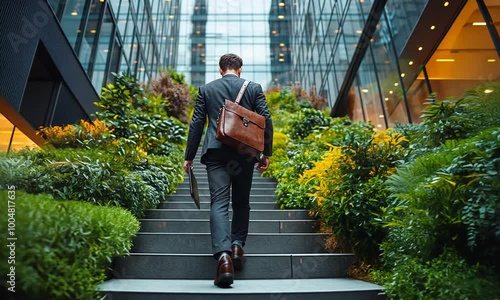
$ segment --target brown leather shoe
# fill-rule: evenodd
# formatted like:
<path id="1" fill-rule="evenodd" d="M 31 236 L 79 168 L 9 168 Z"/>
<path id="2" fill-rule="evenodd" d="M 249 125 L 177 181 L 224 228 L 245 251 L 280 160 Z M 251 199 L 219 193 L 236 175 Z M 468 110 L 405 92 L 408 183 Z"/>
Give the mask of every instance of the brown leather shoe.
<path id="1" fill-rule="evenodd" d="M 230 255 L 228 254 L 223 254 L 219 259 L 217 266 L 217 270 L 216 277 L 213 284 L 223 288 L 228 288 L 233 283 L 234 275 L 233 263 Z"/>
<path id="2" fill-rule="evenodd" d="M 232 251 L 232 255 L 231 255 L 235 270 L 242 270 L 243 266 L 243 259 L 244 253 L 243 248 L 236 244 L 233 244 L 231 249 Z"/>

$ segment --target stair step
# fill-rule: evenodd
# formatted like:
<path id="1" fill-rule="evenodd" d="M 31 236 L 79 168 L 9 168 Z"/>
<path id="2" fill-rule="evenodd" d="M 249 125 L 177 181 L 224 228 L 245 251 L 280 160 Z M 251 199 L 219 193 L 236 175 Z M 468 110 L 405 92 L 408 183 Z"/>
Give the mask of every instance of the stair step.
<path id="1" fill-rule="evenodd" d="M 108 281 L 100 285 L 100 290 L 108 295 L 108 299 L 119 300 L 161 300 L 165 299 L 188 300 L 274 300 L 344 300 L 348 299 L 365 300 L 382 300 L 386 298 L 381 294 L 383 288 L 377 285 L 354 279 L 341 278 L 329 279 L 281 279 L 271 280 L 267 279 L 257 280 L 236 280 L 230 289 L 222 289 L 213 285 L 213 280 L 151 280 L 129 279 L 116 279 Z"/>
<path id="2" fill-rule="evenodd" d="M 191 209 L 195 208 L 195 204 L 191 201 L 167 201 L 162 202 L 161 201 L 157 208 L 160 209 Z M 251 202 L 250 205 L 251 209 L 260 210 L 266 210 L 279 209 L 279 207 L 276 203 L 272 202 Z M 201 201 L 200 204 L 201 209 L 210 209 L 210 201 Z"/>
<path id="3" fill-rule="evenodd" d="M 252 189 L 257 188 L 270 188 L 274 190 L 275 190 L 276 186 L 276 182 L 258 181 L 252 181 Z M 197 178 L 197 182 L 199 189 L 205 188 L 209 188 L 208 181 L 209 180 L 204 180 L 200 178 L 199 181 Z M 189 188 L 189 183 L 186 179 L 186 181 L 179 183 L 179 188 Z"/>
<path id="4" fill-rule="evenodd" d="M 355 256 L 351 254 L 281 254 L 277 255 L 265 254 L 246 254 L 244 269 L 236 272 L 235 279 L 261 279 L 324 278 L 338 278 L 347 276 L 346 271 Z M 217 262 L 211 254 L 154 254 L 132 253 L 130 257 L 117 259 L 114 268 L 114 277 L 132 279 L 209 279 L 213 278 Z"/>
<path id="5" fill-rule="evenodd" d="M 251 196 L 255 195 L 259 195 L 268 196 L 274 197 L 275 193 L 275 188 L 252 188 L 250 192 Z M 190 191 L 189 187 L 179 187 L 176 191 L 174 195 L 190 195 Z M 198 188 L 199 194 L 207 195 L 211 194 L 210 193 L 208 186 L 206 187 L 200 187 Z"/>
<path id="6" fill-rule="evenodd" d="M 146 218 L 157 219 L 204 219 L 208 220 L 210 217 L 210 209 L 150 209 L 146 211 Z M 311 219 L 308 210 L 302 210 L 299 209 L 295 210 L 250 210 L 250 219 L 253 220 L 306 220 Z M 231 218 L 232 212 L 228 212 Z"/>
<path id="7" fill-rule="evenodd" d="M 141 232 L 195 233 L 210 233 L 210 220 L 190 219 L 141 219 Z M 249 226 L 249 232 L 256 233 L 311 233 L 317 231 L 318 222 L 313 220 L 251 220 Z"/>
<path id="8" fill-rule="evenodd" d="M 314 233 L 249 233 L 244 251 L 249 254 L 261 254 L 265 253 L 272 254 L 299 253 L 324 253 L 325 238 L 329 236 L 328 234 Z M 159 233 L 139 232 L 134 239 L 133 246 L 131 252 L 140 253 L 172 253 L 195 254 L 208 254 L 212 251 L 210 233 Z"/>
<path id="9" fill-rule="evenodd" d="M 276 199 L 277 199 L 275 195 L 259 195 L 251 194 L 250 197 L 250 202 L 268 202 L 275 203 Z M 173 194 L 166 198 L 170 201 L 192 201 L 190 195 L 184 194 Z M 203 203 L 203 201 L 210 202 L 210 196 L 207 192 L 207 194 L 200 194 L 200 199 Z"/>

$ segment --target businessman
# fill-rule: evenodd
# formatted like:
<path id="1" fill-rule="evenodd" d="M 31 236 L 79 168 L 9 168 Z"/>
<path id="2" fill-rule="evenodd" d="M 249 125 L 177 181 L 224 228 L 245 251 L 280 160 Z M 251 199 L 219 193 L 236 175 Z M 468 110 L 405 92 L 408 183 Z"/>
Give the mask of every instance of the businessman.
<path id="1" fill-rule="evenodd" d="M 265 141 L 264 151 L 259 159 L 245 155 L 237 150 L 223 144 L 216 139 L 217 120 L 220 109 L 224 104 L 225 99 L 235 100 L 245 80 L 240 77 L 242 70 L 243 62 L 241 58 L 234 54 L 225 54 L 219 60 L 219 71 L 222 77 L 199 88 L 199 92 L 195 104 L 193 116 L 190 124 L 187 144 L 185 155 L 184 169 L 187 173 L 192 164 L 198 149 L 206 120 L 208 120 L 208 125 L 202 147 L 201 163 L 205 164 L 208 177 L 211 201 L 210 224 L 211 231 L 212 251 L 214 258 L 218 260 L 214 284 L 220 287 L 229 287 L 234 281 L 234 269 L 238 270 L 243 267 L 244 248 L 248 234 L 249 218 L 250 211 L 249 198 L 254 167 L 261 172 L 267 170 L 272 150 L 273 127 L 271 117 L 262 88 L 258 83 L 250 82 L 239 105 L 256 112 L 266 118 Z M 231 201 L 233 212 L 232 223 L 229 222 L 229 205 Z"/>

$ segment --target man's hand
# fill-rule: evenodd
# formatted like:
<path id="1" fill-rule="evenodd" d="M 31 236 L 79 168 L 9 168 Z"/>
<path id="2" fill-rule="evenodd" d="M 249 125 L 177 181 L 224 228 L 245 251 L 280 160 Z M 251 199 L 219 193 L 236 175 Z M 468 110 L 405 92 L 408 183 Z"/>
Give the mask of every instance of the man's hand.
<path id="1" fill-rule="evenodd" d="M 269 166 L 270 162 L 269 158 L 265 156 L 262 156 L 261 160 L 256 164 L 256 169 L 260 171 L 261 172 L 263 172 L 267 170 Z"/>
<path id="2" fill-rule="evenodd" d="M 185 161 L 183 165 L 184 170 L 186 174 L 189 174 L 188 171 L 190 167 L 191 169 L 193 165 L 193 161 L 189 160 L 185 160 Z"/>

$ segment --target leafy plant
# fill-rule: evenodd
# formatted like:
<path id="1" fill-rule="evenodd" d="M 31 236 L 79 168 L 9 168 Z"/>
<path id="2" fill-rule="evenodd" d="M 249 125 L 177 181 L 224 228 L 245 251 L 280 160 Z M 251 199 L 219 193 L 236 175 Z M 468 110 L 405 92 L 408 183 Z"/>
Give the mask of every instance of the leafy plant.
<path id="1" fill-rule="evenodd" d="M 99 207 L 86 203 L 71 201 L 56 201 L 45 195 L 31 195 L 15 190 L 15 194 L 16 222 L 15 235 L 20 238 L 16 241 L 15 271 L 16 275 L 16 297 L 23 299 L 99 299 L 98 285 L 104 281 L 106 271 L 114 257 L 127 255 L 132 245 L 132 238 L 139 229 L 139 222 L 127 211 L 119 208 Z M 7 212 L 7 190 L 0 190 L 0 209 Z M 7 218 L 0 218 L 3 239 L 6 240 L 7 228 Z M 10 273 L 6 258 L 0 262 L 0 269 L 3 274 Z M 2 257 L 8 257 L 8 247 L 2 247 Z M 4 291 L 7 287 L 7 283 L 4 279 L 1 284 Z"/>
<path id="2" fill-rule="evenodd" d="M 188 109 L 193 102 L 192 96 L 192 92 L 189 87 L 185 82 L 184 75 L 179 74 L 172 70 L 168 70 L 170 71 L 162 73 L 161 77 L 151 82 L 151 90 L 154 95 L 159 96 L 167 100 L 165 104 L 165 109 L 169 115 L 178 119 L 184 123 L 188 123 Z"/>

